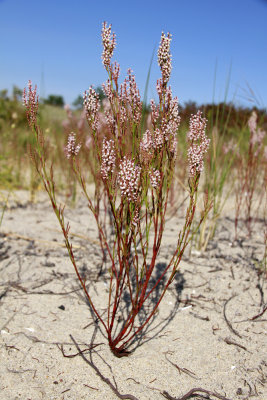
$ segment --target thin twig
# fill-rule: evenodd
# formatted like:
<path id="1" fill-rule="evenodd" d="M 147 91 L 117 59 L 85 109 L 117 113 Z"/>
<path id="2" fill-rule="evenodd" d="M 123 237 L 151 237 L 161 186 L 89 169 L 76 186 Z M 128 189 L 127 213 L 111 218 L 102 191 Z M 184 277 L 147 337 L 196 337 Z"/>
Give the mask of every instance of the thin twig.
<path id="1" fill-rule="evenodd" d="M 251 318 L 249 320 L 253 321 L 258 318 L 262 316 L 265 312 L 267 309 L 267 305 L 266 303 L 263 309 L 263 311 Z"/>
<path id="2" fill-rule="evenodd" d="M 178 398 L 176 398 L 170 395 L 167 391 L 163 391 L 161 394 L 166 398 L 170 400 L 184 400 L 188 399 L 193 396 L 196 392 L 200 392 L 210 395 L 208 396 L 213 396 L 221 400 L 232 400 L 215 392 L 210 391 L 205 389 L 199 388 L 193 388 L 183 396 Z"/>
<path id="3" fill-rule="evenodd" d="M 60 393 L 63 394 L 71 390 L 72 389 L 67 389 L 62 392 Z"/>
<path id="4" fill-rule="evenodd" d="M 234 345 L 242 349 L 251 353 L 246 347 L 234 341 L 229 338 L 225 338 L 224 341 L 226 343 L 230 345 Z"/>
<path id="5" fill-rule="evenodd" d="M 78 344 L 72 336 L 71 334 L 70 337 L 74 343 L 77 349 L 81 356 L 84 360 L 88 364 L 95 370 L 97 375 L 106 383 L 117 396 L 118 398 L 123 399 L 136 400 L 140 400 L 134 396 L 130 394 L 120 394 L 116 387 L 114 386 L 110 380 L 102 375 L 100 371 L 94 363 L 90 361 L 85 357 Z"/>
<path id="6" fill-rule="evenodd" d="M 176 367 L 179 372 L 180 375 L 181 373 L 182 372 L 188 375 L 192 378 L 195 379 L 199 379 L 197 378 L 195 373 L 191 371 L 186 368 L 182 368 L 177 365 L 167 358 L 167 354 L 165 352 L 165 357 L 167 361 L 171 363 L 174 367 Z"/>
<path id="7" fill-rule="evenodd" d="M 21 239 L 25 241 L 29 241 L 32 242 L 32 241 L 41 243 L 45 246 L 49 246 L 50 247 L 52 246 L 65 248 L 65 243 L 59 242 L 51 241 L 29 237 L 21 235 L 11 232 L 3 232 L 4 236 L 13 238 L 17 239 Z M 76 245 L 74 243 L 72 247 L 76 249 L 85 249 L 85 247 L 81 245 Z"/>
<path id="8" fill-rule="evenodd" d="M 89 388 L 93 390 L 97 390 L 97 391 L 100 389 L 87 385 L 88 384 L 83 384 L 84 386 Z"/>
<path id="9" fill-rule="evenodd" d="M 88 352 L 92 350 L 96 347 L 104 343 L 98 343 L 100 344 L 95 344 L 83 350 L 81 350 L 77 353 L 73 354 L 69 354 L 69 355 L 64 352 L 64 350 L 63 345 L 61 345 L 57 344 L 57 346 L 61 351 L 64 357 L 67 358 L 73 358 L 77 356 L 82 354 L 83 353 Z"/>
<path id="10" fill-rule="evenodd" d="M 140 384 L 140 382 L 135 380 L 135 379 L 130 377 L 130 378 L 125 379 L 128 380 L 133 380 L 136 384 Z M 150 381 L 149 383 L 151 383 Z"/>
<path id="11" fill-rule="evenodd" d="M 52 295 L 64 295 L 80 291 L 81 289 L 80 287 L 76 289 L 66 292 L 54 292 L 50 290 L 38 291 L 31 291 L 24 287 L 20 285 L 15 282 L 9 282 L 9 286 L 14 288 L 20 290 L 25 293 L 30 294 L 47 295 L 47 294 Z"/>
<path id="12" fill-rule="evenodd" d="M 242 338 L 242 336 L 234 329 L 226 316 L 226 307 L 229 302 L 238 295 L 236 294 L 235 294 L 227 300 L 224 305 L 223 312 L 224 317 L 227 324 L 227 325 L 231 331 L 233 333 L 239 337 L 240 338 Z"/>
<path id="13" fill-rule="evenodd" d="M 9 289 L 8 288 L 4 288 L 6 289 L 1 293 L 0 294 L 0 300 L 5 296 L 7 295 Z"/>

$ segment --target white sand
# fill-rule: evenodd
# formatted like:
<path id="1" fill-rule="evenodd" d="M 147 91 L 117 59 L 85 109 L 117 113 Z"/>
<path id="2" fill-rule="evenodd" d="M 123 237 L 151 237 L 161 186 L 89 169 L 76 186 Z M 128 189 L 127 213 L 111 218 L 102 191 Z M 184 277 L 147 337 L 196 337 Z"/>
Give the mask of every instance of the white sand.
<path id="1" fill-rule="evenodd" d="M 129 357 L 117 358 L 111 353 L 102 329 L 97 329 L 93 344 L 100 344 L 92 351 L 70 358 L 63 357 L 61 346 L 67 355 L 76 354 L 78 350 L 70 336 L 77 342 L 82 351 L 90 346 L 96 326 L 85 300 L 63 243 L 63 238 L 56 219 L 45 197 L 35 205 L 27 204 L 25 193 L 17 193 L 19 205 L 13 200 L 14 207 L 7 210 L 1 228 L 0 247 L 0 396 L 1 400 L 117 399 L 118 397 L 107 383 L 98 376 L 96 369 L 115 386 L 121 395 L 129 394 L 140 400 L 163 399 L 163 390 L 178 398 L 194 387 L 200 387 L 220 394 L 231 399 L 245 399 L 249 396 L 262 400 L 267 400 L 266 376 L 267 368 L 266 324 L 267 312 L 253 321 L 249 319 L 260 313 L 266 300 L 266 283 L 255 267 L 257 258 L 261 259 L 264 251 L 263 240 L 263 222 L 259 221 L 255 224 L 252 238 L 248 239 L 244 231 L 241 235 L 242 241 L 233 245 L 234 231 L 233 221 L 225 216 L 221 218 L 215 238 L 209 244 L 206 252 L 202 255 L 196 252 L 189 257 L 188 252 L 182 261 L 177 279 L 169 289 L 152 324 L 147 328 L 138 346 Z M 71 231 L 91 239 L 87 241 L 81 237 L 74 238 L 79 265 L 91 279 L 90 291 L 100 310 L 106 309 L 107 275 L 102 276 L 96 281 L 100 260 L 97 235 L 85 205 L 81 201 L 74 210 L 68 209 L 65 216 L 70 220 Z M 173 248 L 178 220 L 173 219 L 167 226 L 167 233 L 159 262 L 164 262 Z M 228 326 L 224 315 L 224 311 L 233 329 Z"/>

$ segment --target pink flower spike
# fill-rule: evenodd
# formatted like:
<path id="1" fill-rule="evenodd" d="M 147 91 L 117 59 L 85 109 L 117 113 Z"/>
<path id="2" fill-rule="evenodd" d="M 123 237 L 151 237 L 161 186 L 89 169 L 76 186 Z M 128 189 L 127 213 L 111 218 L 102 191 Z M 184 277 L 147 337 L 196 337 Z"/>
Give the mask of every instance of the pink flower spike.
<path id="1" fill-rule="evenodd" d="M 153 145 L 152 138 L 151 134 L 149 130 L 147 130 L 144 134 L 142 140 L 140 144 L 140 150 L 145 152 L 149 152 L 151 149 Z"/>
<path id="2" fill-rule="evenodd" d="M 107 180 L 109 178 L 109 174 L 112 174 L 114 171 L 116 158 L 115 157 L 114 142 L 112 139 L 108 140 L 104 137 L 102 147 L 102 154 L 101 171 L 101 175 L 103 179 L 103 180 Z"/>
<path id="3" fill-rule="evenodd" d="M 84 107 L 88 121 L 92 127 L 93 130 L 97 130 L 98 126 L 98 121 L 99 115 L 98 117 L 98 112 L 100 108 L 99 99 L 99 97 L 95 90 L 91 87 L 86 91 L 84 92 L 83 101 Z"/>
<path id="4" fill-rule="evenodd" d="M 134 160 L 128 159 L 125 156 L 121 161 L 119 167 L 119 177 L 118 181 L 122 196 L 127 198 L 129 201 L 136 202 L 138 197 L 138 192 L 140 179 L 141 169 L 140 167 L 135 165 Z"/>
<path id="5" fill-rule="evenodd" d="M 157 128 L 154 133 L 154 147 L 156 150 L 160 150 L 162 147 L 164 143 L 164 136 L 162 132 L 161 132 L 159 128 Z"/>
<path id="6" fill-rule="evenodd" d="M 151 185 L 154 189 L 156 189 L 158 188 L 160 183 L 161 177 L 160 171 L 155 169 L 154 167 L 153 170 L 151 170 L 149 174 Z"/>
<path id="7" fill-rule="evenodd" d="M 190 146 L 188 150 L 189 172 L 191 176 L 193 176 L 198 173 L 201 173 L 204 167 L 204 155 L 207 151 L 210 143 L 210 139 L 208 139 L 205 133 L 207 121 L 203 116 L 202 118 L 202 114 L 199 110 L 196 115 L 192 115 L 190 121 L 190 130 L 188 136 L 188 138 L 191 142 Z"/>
<path id="8" fill-rule="evenodd" d="M 257 113 L 254 111 L 253 111 L 248 121 L 248 124 L 251 135 L 255 134 L 256 133 L 257 125 Z"/>
<path id="9" fill-rule="evenodd" d="M 32 83 L 30 79 L 28 82 L 28 93 L 24 87 L 23 98 L 23 103 L 26 108 L 26 113 L 28 122 L 30 127 L 34 126 L 36 123 L 37 119 L 38 105 L 39 105 L 37 93 L 37 88 L 36 84 L 34 89 L 32 89 Z"/>
<path id="10" fill-rule="evenodd" d="M 152 136 L 149 130 L 147 130 L 143 135 L 142 141 L 140 143 L 140 153 L 142 161 L 146 164 L 148 164 L 151 160 L 153 156 L 154 151 L 153 144 Z"/>
<path id="11" fill-rule="evenodd" d="M 102 42 L 103 46 L 102 59 L 103 64 L 107 69 L 110 65 L 110 61 L 113 55 L 114 50 L 116 46 L 116 40 L 115 33 L 111 34 L 111 25 L 107 26 L 106 22 L 103 23 L 102 32 Z"/>
<path id="12" fill-rule="evenodd" d="M 78 155 L 79 151 L 80 151 L 81 145 L 80 143 L 76 145 L 76 134 L 72 132 L 72 133 L 69 134 L 68 139 L 67 145 L 65 148 L 65 153 L 67 158 L 69 159 Z"/>
<path id="13" fill-rule="evenodd" d="M 171 34 L 169 33 L 166 35 L 162 32 L 160 45 L 158 51 L 157 56 L 158 54 L 158 63 L 160 67 L 162 74 L 162 83 L 165 84 L 169 81 L 172 67 L 171 62 L 170 44 L 171 42 Z"/>

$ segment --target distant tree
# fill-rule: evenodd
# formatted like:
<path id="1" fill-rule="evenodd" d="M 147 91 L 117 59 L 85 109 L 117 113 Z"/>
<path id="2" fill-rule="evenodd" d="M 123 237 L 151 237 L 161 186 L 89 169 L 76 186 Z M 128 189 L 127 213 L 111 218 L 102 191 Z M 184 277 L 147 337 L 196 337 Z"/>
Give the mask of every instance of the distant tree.
<path id="1" fill-rule="evenodd" d="M 64 105 L 64 101 L 63 96 L 59 95 L 49 95 L 47 99 L 44 99 L 44 104 L 55 105 L 53 106 L 63 107 Z"/>
<path id="2" fill-rule="evenodd" d="M 190 114 L 195 114 L 197 112 L 198 108 L 198 106 L 196 102 L 194 101 L 188 100 L 190 101 L 184 102 L 184 106 L 182 108 L 184 113 L 190 116 L 192 115 Z"/>
<path id="3" fill-rule="evenodd" d="M 8 91 L 7 89 L 3 89 L 1 90 L 0 91 L 0 99 L 4 100 L 8 100 L 8 95 L 7 97 Z"/>
<path id="4" fill-rule="evenodd" d="M 75 100 L 74 100 L 72 104 L 75 108 L 80 109 L 82 109 L 83 105 L 83 97 L 80 95 L 79 94 Z"/>
<path id="5" fill-rule="evenodd" d="M 23 92 L 18 86 L 14 85 L 13 87 L 13 91 L 12 96 L 13 94 L 13 99 L 14 101 L 18 101 L 21 102 L 22 98 L 22 94 Z"/>

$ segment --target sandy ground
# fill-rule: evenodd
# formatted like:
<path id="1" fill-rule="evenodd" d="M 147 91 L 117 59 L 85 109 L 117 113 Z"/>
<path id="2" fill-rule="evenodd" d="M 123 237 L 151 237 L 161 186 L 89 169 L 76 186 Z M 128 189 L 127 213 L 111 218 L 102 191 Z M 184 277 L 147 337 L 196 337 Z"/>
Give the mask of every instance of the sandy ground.
<path id="1" fill-rule="evenodd" d="M 255 224 L 252 238 L 248 239 L 241 225 L 240 240 L 234 243 L 234 224 L 230 213 L 221 217 L 215 237 L 209 244 L 205 253 L 187 251 L 180 265 L 180 272 L 165 297 L 156 316 L 139 341 L 135 343 L 135 350 L 129 357 L 117 358 L 110 352 L 106 338 L 100 326 L 96 324 L 79 286 L 64 245 L 57 221 L 46 198 L 42 198 L 35 204 L 28 204 L 26 193 L 17 193 L 5 214 L 0 233 L 0 400 L 30 400 L 49 399 L 53 400 L 112 399 L 116 398 L 147 400 L 151 399 L 180 398 L 193 388 L 202 388 L 219 394 L 228 399 L 267 399 L 267 350 L 266 327 L 267 313 L 262 313 L 266 304 L 266 282 L 257 267 L 264 254 L 263 237 L 264 222 L 260 220 Z M 107 275 L 96 278 L 101 261 L 96 232 L 84 203 L 80 200 L 75 209 L 67 209 L 66 216 L 70 222 L 72 231 L 79 235 L 73 238 L 79 267 L 90 281 L 90 292 L 101 312 L 106 309 Z M 179 222 L 178 216 L 169 221 L 158 266 L 158 271 L 171 254 Z M 194 398 L 217 398 L 204 393 Z M 79 354 L 77 347 L 84 352 Z"/>

